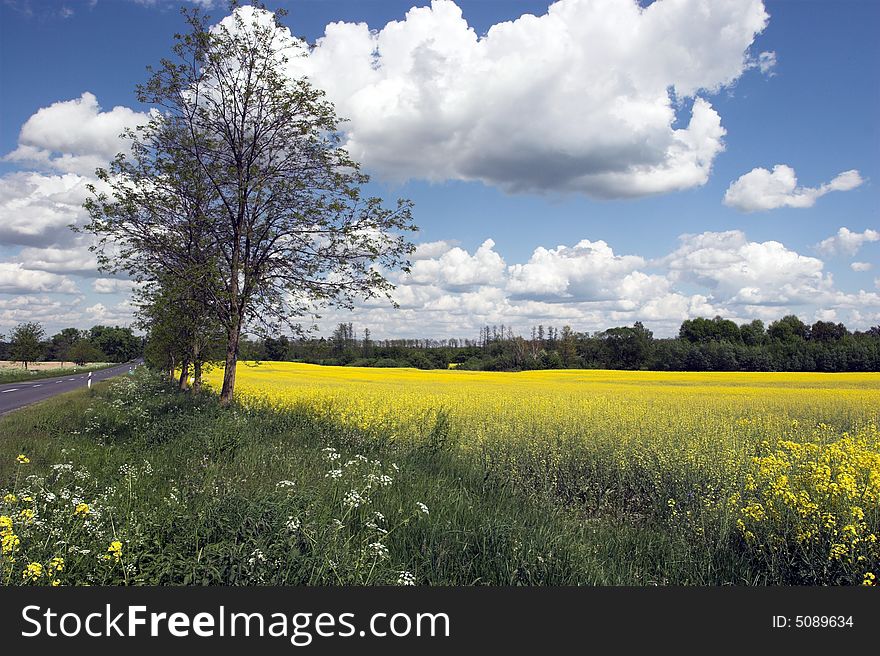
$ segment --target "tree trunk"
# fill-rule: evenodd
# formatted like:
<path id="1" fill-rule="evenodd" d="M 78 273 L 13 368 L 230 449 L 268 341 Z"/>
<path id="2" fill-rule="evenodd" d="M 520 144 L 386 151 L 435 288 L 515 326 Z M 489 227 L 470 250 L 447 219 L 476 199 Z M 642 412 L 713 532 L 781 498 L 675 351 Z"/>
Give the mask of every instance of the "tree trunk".
<path id="1" fill-rule="evenodd" d="M 193 382 L 192 391 L 195 395 L 201 392 L 202 367 L 202 363 L 200 358 L 196 358 L 193 364 L 194 368 L 194 378 Z"/>
<path id="2" fill-rule="evenodd" d="M 229 405 L 233 399 L 236 375 L 236 367 L 238 355 L 240 334 L 240 322 L 236 319 L 232 328 L 229 332 L 228 336 L 224 375 L 220 399 L 221 405 Z"/>
<path id="3" fill-rule="evenodd" d="M 243 314 L 240 296 L 241 292 L 239 274 L 241 251 L 240 237 L 241 233 L 240 228 L 244 224 L 245 214 L 245 208 L 240 201 L 238 215 L 233 237 L 234 241 L 234 249 L 231 257 L 228 306 L 230 323 L 228 324 L 227 337 L 227 344 L 223 383 L 220 396 L 220 402 L 223 407 L 232 403 L 234 394 L 236 371 Z"/>
<path id="4" fill-rule="evenodd" d="M 189 364 L 190 364 L 188 359 L 184 359 L 181 365 L 181 371 L 178 383 L 179 390 L 185 390 L 189 371 Z"/>

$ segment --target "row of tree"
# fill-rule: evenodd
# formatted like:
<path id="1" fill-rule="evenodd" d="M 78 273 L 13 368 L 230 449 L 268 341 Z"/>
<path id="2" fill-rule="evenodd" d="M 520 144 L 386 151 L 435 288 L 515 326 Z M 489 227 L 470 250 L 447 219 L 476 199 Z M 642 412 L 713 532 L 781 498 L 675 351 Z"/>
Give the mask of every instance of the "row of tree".
<path id="1" fill-rule="evenodd" d="M 73 362 L 79 365 L 95 362 L 125 362 L 140 356 L 143 350 L 143 339 L 135 335 L 131 328 L 126 327 L 97 325 L 88 330 L 82 330 L 75 328 L 65 328 L 47 339 L 43 326 L 37 322 L 25 322 L 17 325 L 10 333 L 6 342 L 4 336 L 0 334 L 0 360 L 6 360 L 22 363 L 26 369 L 30 363 L 41 361 Z"/>
<path id="2" fill-rule="evenodd" d="M 321 306 L 351 307 L 356 299 L 388 295 L 392 287 L 381 272 L 406 268 L 413 245 L 402 236 L 413 229 L 410 202 L 402 199 L 390 210 L 377 198 L 363 196 L 362 188 L 368 180 L 342 146 L 334 106 L 306 78 L 294 79 L 288 74 L 288 58 L 307 55 L 308 47 L 291 36 L 264 7 L 233 7 L 233 17 L 214 27 L 200 10 L 184 11 L 190 31 L 177 37 L 172 56 L 150 71 L 148 82 L 136 88 L 139 101 L 156 109 L 147 124 L 126 132 L 130 155 L 119 154 L 108 168 L 96 171 L 100 181 L 85 204 L 91 220 L 83 229 L 97 237 L 95 249 L 102 271 L 125 274 L 140 284 L 136 300 L 140 328 L 147 334 L 146 359 L 153 365 L 179 374 L 182 387 L 191 375 L 198 390 L 204 364 L 218 356 L 213 349 L 220 342 L 224 374 L 220 400 L 226 405 L 234 396 L 236 366 L 246 331 L 265 336 L 287 331 L 303 335 L 302 318 L 315 318 Z"/>
<path id="3" fill-rule="evenodd" d="M 510 327 L 484 327 L 476 340 L 374 340 L 367 329 L 358 338 L 351 323 L 340 324 L 329 339 L 292 339 L 285 336 L 268 338 L 248 343 L 247 350 L 252 359 L 292 360 L 323 364 L 390 367 L 404 366 L 428 369 L 455 367 L 465 369 L 513 371 L 535 369 L 570 368 L 635 369 L 694 371 L 880 371 L 880 325 L 865 331 L 850 332 L 843 324 L 821 321 L 808 325 L 793 314 L 766 325 L 760 319 L 740 325 L 720 317 L 688 319 L 682 323 L 677 337 L 658 339 L 640 322 L 593 333 L 577 332 L 567 325 L 562 328 L 535 326 L 528 337 L 516 336 Z"/>

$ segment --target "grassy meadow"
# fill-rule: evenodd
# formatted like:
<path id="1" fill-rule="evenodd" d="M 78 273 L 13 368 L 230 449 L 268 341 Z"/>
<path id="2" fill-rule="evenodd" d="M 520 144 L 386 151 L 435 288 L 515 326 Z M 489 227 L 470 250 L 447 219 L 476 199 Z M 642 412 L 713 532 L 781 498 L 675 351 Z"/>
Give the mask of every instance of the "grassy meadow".
<path id="1" fill-rule="evenodd" d="M 145 371 L 0 418 L 0 521 L 4 545 L 0 573 L 4 584 L 564 584 L 872 584 L 880 572 L 880 374 L 672 373 L 573 370 L 512 373 L 330 367 L 278 362 L 239 364 L 236 407 L 222 410 L 211 392 L 192 398 Z M 208 383 L 218 388 L 222 370 L 209 372 Z"/>

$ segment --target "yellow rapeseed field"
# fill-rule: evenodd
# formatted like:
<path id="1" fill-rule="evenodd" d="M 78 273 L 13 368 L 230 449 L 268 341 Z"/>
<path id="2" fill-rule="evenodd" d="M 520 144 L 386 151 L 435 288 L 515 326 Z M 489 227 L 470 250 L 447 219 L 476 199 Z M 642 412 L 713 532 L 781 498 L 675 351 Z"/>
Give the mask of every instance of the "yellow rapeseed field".
<path id="1" fill-rule="evenodd" d="M 237 392 L 244 402 L 299 408 L 346 427 L 366 439 L 434 444 L 481 458 L 490 471 L 519 488 L 546 493 L 597 512 L 607 510 L 657 516 L 688 533 L 692 539 L 710 539 L 728 526 L 752 555 L 772 568 L 793 567 L 792 580 L 872 582 L 880 567 L 880 433 L 880 374 L 635 372 L 623 371 L 555 370 L 518 373 L 336 367 L 276 362 L 238 365 Z M 208 374 L 209 383 L 219 387 L 221 369 Z"/>

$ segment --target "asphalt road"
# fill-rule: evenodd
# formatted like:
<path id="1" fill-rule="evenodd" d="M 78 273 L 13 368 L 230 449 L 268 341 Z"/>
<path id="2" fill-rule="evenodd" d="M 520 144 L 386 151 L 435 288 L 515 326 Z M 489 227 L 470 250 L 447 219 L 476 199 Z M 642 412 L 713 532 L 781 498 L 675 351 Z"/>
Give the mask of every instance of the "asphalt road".
<path id="1" fill-rule="evenodd" d="M 86 387 L 88 380 L 88 373 L 77 373 L 72 375 L 4 384 L 0 385 L 0 416 L 17 409 L 62 393 Z M 127 374 L 129 370 L 141 362 L 141 359 L 92 372 L 92 383 L 122 374 Z"/>

